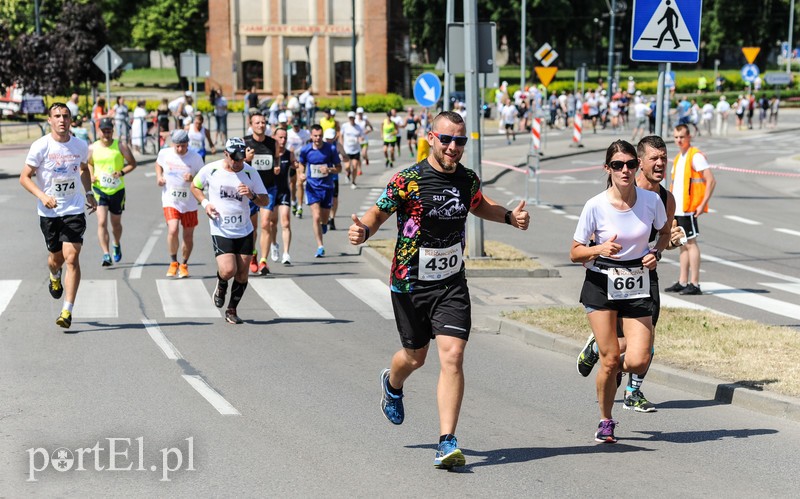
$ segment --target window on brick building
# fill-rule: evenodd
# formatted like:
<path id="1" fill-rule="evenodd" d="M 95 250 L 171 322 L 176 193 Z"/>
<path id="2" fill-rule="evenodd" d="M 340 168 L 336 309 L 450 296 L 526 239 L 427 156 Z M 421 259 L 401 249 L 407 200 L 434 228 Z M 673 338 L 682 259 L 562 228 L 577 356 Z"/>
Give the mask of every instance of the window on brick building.
<path id="1" fill-rule="evenodd" d="M 242 61 L 242 67 L 243 83 L 242 88 L 246 88 L 248 89 L 254 86 L 258 89 L 263 89 L 263 64 L 261 61 L 253 60 Z"/>
<path id="2" fill-rule="evenodd" d="M 347 91 L 351 90 L 351 61 L 341 61 L 334 64 L 334 91 Z"/>

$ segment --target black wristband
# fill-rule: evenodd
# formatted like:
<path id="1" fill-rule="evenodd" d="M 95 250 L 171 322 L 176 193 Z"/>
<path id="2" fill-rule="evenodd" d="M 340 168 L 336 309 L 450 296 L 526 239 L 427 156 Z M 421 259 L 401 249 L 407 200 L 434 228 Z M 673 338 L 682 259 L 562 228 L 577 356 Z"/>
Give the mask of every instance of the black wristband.
<path id="1" fill-rule="evenodd" d="M 125 171 L 123 170 L 121 170 L 120 173 L 121 176 L 125 176 Z"/>
<path id="2" fill-rule="evenodd" d="M 248 198 L 252 201 L 254 201 L 256 199 L 257 195 L 253 192 L 250 193 L 254 195 L 253 196 Z"/>
<path id="3" fill-rule="evenodd" d="M 512 211 L 508 210 L 505 214 L 504 220 L 505 218 L 505 223 L 509 225 L 512 225 L 511 217 L 512 215 Z"/>
<path id="4" fill-rule="evenodd" d="M 365 225 L 364 228 L 365 232 L 365 236 L 364 240 L 366 243 L 366 241 L 370 236 L 370 229 L 369 227 Z"/>

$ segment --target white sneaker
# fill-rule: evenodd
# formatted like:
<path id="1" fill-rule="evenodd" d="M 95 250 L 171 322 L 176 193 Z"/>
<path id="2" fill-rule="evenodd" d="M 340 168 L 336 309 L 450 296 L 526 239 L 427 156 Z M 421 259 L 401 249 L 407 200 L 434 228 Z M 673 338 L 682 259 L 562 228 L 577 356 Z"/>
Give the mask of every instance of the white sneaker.
<path id="1" fill-rule="evenodd" d="M 352 183 L 354 184 L 350 184 L 351 191 L 352 190 L 358 189 L 357 188 L 356 184 Z"/>
<path id="2" fill-rule="evenodd" d="M 281 263 L 285 265 L 291 265 L 290 255 L 287 253 L 283 253 L 282 260 L 281 258 Z"/>
<path id="3" fill-rule="evenodd" d="M 274 243 L 271 243 L 270 257 L 272 261 L 276 262 L 278 261 L 279 249 L 279 245 Z"/>

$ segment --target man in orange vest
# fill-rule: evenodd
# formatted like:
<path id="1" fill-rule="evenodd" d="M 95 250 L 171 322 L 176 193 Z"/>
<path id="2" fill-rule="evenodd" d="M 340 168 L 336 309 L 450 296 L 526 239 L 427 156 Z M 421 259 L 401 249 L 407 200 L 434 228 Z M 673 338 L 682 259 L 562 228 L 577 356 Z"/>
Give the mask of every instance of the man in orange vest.
<path id="1" fill-rule="evenodd" d="M 678 125 L 674 131 L 674 140 L 681 152 L 674 159 L 672 171 L 672 183 L 670 189 L 676 200 L 675 219 L 677 223 L 686 233 L 686 241 L 680 248 L 680 273 L 678 282 L 664 290 L 668 292 L 677 292 L 683 295 L 698 295 L 702 294 L 699 284 L 700 252 L 696 239 L 699 232 L 697 218 L 708 211 L 708 203 L 715 187 L 716 181 L 705 156 L 695 147 L 691 147 L 691 136 L 687 125 Z"/>

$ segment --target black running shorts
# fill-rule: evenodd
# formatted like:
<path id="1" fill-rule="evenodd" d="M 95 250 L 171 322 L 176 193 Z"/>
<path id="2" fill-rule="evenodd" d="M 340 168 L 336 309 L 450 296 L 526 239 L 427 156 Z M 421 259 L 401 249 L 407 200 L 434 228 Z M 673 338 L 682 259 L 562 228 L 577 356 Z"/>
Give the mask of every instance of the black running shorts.
<path id="1" fill-rule="evenodd" d="M 98 204 L 98 206 L 107 206 L 110 213 L 117 215 L 121 215 L 125 207 L 125 190 L 124 188 L 112 194 L 108 194 L 93 186 L 93 191 Z"/>
<path id="2" fill-rule="evenodd" d="M 254 244 L 253 239 L 253 234 L 252 232 L 246 236 L 239 238 L 227 238 L 223 236 L 211 235 L 215 257 L 225 254 L 250 255 L 253 253 Z"/>
<path id="3" fill-rule="evenodd" d="M 469 292 L 466 280 L 463 275 L 439 285 L 415 290 L 410 293 L 391 293 L 393 307 L 399 334 L 404 348 L 416 350 L 424 347 L 437 335 L 452 336 L 468 341 L 471 325 L 471 306 Z"/>
<path id="4" fill-rule="evenodd" d="M 86 219 L 84 214 L 79 214 L 60 217 L 48 217 L 40 216 L 40 228 L 43 234 L 47 248 L 50 253 L 56 253 L 61 252 L 64 242 L 79 244 L 83 244 L 83 238 L 86 228 Z"/>
<path id="5" fill-rule="evenodd" d="M 616 310 L 619 317 L 636 318 L 652 316 L 653 310 L 653 301 L 651 297 L 622 300 L 609 300 L 607 292 L 607 275 L 587 269 L 585 278 L 580 297 L 580 301 L 586 308 L 594 310 Z"/>
<path id="6" fill-rule="evenodd" d="M 657 271 L 652 270 L 649 272 L 650 278 L 650 296 L 652 300 L 652 322 L 654 328 L 658 321 L 660 314 L 660 296 Z M 621 321 L 618 321 L 617 328 L 617 336 L 621 338 L 624 337 L 621 325 Z"/>
<path id="7" fill-rule="evenodd" d="M 697 217 L 693 215 L 689 215 L 681 216 L 679 215 L 674 217 L 677 222 L 678 226 L 682 227 L 686 233 L 687 239 L 692 239 L 696 238 L 699 233 L 699 226 L 697 221 Z"/>

